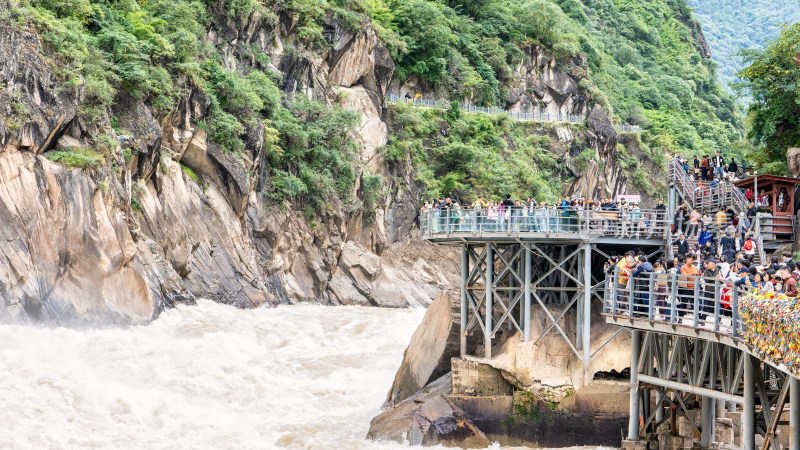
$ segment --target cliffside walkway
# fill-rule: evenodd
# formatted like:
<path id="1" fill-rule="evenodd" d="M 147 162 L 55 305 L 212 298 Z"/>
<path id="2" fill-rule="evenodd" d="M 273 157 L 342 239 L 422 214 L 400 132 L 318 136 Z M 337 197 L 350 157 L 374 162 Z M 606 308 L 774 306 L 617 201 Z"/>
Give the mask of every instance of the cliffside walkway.
<path id="1" fill-rule="evenodd" d="M 627 244 L 653 245 L 665 241 L 672 222 L 665 211 L 629 209 L 624 211 L 579 209 L 574 207 L 538 206 L 507 210 L 499 215 L 484 207 L 468 208 L 428 209 L 421 212 L 420 227 L 422 237 L 432 242 L 457 244 L 468 241 L 485 241 L 550 240 L 617 244 L 622 239 Z"/>
<path id="2" fill-rule="evenodd" d="M 653 274 L 624 283 L 617 270 L 605 279 L 603 313 L 606 321 L 629 329 L 632 333 L 630 418 L 628 440 L 634 444 L 650 433 L 669 435 L 677 430 L 667 430 L 672 413 L 684 416 L 701 434 L 701 448 L 708 448 L 715 440 L 715 419 L 717 411 L 726 409 L 731 416 L 741 415 L 740 447 L 754 450 L 756 433 L 764 437 L 763 449 L 781 450 L 775 433 L 779 425 L 785 424 L 784 407 L 789 403 L 789 440 L 791 450 L 800 448 L 800 383 L 785 366 L 775 361 L 763 361 L 743 337 L 747 323 L 740 314 L 739 296 L 751 290 L 744 286 L 737 287 L 721 279 L 661 274 Z M 702 397 L 700 424 L 694 423 L 687 404 L 696 395 Z M 734 444 L 732 436 L 727 444 Z"/>
<path id="3" fill-rule="evenodd" d="M 763 437 L 762 450 L 781 450 L 781 445 L 800 450 L 800 383 L 780 361 L 764 360 L 744 339 L 748 324 L 741 315 L 739 300 L 749 289 L 723 280 L 658 273 L 629 281 L 617 271 L 605 273 L 604 261 L 629 249 L 641 250 L 649 257 L 669 254 L 674 215 L 679 199 L 702 211 L 732 208 L 741 213 L 747 205 L 739 188 L 721 185 L 716 191 L 703 184 L 696 191 L 677 162 L 669 163 L 669 203 L 666 211 L 609 211 L 551 207 L 519 208 L 502 213 L 484 208 L 423 209 L 419 224 L 422 238 L 439 245 L 461 247 L 461 354 L 491 359 L 493 345 L 516 332 L 536 345 L 546 335 L 556 334 L 565 341 L 583 366 L 584 384 L 592 383 L 591 361 L 605 345 L 627 330 L 632 335 L 630 417 L 626 448 L 645 448 L 655 438 L 664 449 L 695 447 L 694 432 L 679 436 L 677 417 L 684 419 L 699 435 L 701 448 L 711 448 L 712 443 L 740 446 L 747 450 L 754 450 L 757 434 Z M 613 336 L 591 339 L 593 302 L 606 322 L 620 327 Z M 740 432 L 716 433 L 718 410 L 730 418 L 741 418 Z M 532 308 L 540 308 L 547 319 L 541 335 L 531 336 Z M 757 220 L 755 226 L 760 261 L 765 261 L 764 240 Z M 791 406 L 788 422 L 784 410 L 787 402 Z M 699 409 L 693 402 L 700 397 Z"/>
<path id="4" fill-rule="evenodd" d="M 491 358 L 492 347 L 500 337 L 519 332 L 525 341 L 531 340 L 531 308 L 541 308 L 547 319 L 544 333 L 535 337 L 535 343 L 551 333 L 563 339 L 583 366 L 584 378 L 587 384 L 592 380 L 590 364 L 593 357 L 619 333 L 606 337 L 605 343 L 592 351 L 591 324 L 593 298 L 601 302 L 603 290 L 603 264 L 610 256 L 632 248 L 647 249 L 652 255 L 663 252 L 666 233 L 671 222 L 664 211 L 642 210 L 611 211 L 553 207 L 518 208 L 499 213 L 495 210 L 480 208 L 464 208 L 428 209 L 422 211 L 419 224 L 422 238 L 439 245 L 458 246 L 461 250 L 461 354 Z"/>
<path id="5" fill-rule="evenodd" d="M 529 112 L 515 111 L 509 111 L 501 108 L 491 107 L 482 107 L 466 104 L 459 104 L 459 110 L 471 113 L 502 114 L 519 121 L 557 122 L 566 123 L 582 123 L 586 121 L 586 115 L 570 115 L 558 113 L 552 113 L 540 111 Z M 432 107 L 445 109 L 450 107 L 450 102 L 443 100 L 435 100 L 419 98 L 410 99 L 401 97 L 394 94 L 387 94 L 386 101 L 390 103 L 408 103 L 423 107 Z M 627 125 L 621 125 L 614 127 L 620 132 L 642 132 L 641 128 L 637 126 Z"/>

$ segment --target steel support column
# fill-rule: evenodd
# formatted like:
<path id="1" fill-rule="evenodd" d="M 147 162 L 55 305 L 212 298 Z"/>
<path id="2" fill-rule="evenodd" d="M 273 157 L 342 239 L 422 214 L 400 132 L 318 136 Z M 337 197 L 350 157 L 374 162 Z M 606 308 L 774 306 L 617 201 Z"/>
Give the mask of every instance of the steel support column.
<path id="1" fill-rule="evenodd" d="M 575 345 L 577 350 L 582 351 L 583 349 L 583 311 L 584 313 L 583 305 L 583 296 L 581 291 L 583 287 L 583 270 L 584 266 L 583 262 L 584 258 L 583 246 L 581 246 L 579 254 L 577 255 L 578 263 L 575 267 L 577 283 L 575 297 L 577 299 L 576 304 L 576 338 Z M 581 360 L 583 361 L 582 355 Z"/>
<path id="2" fill-rule="evenodd" d="M 702 396 L 701 423 L 701 440 L 700 444 L 702 448 L 709 448 L 714 439 L 714 427 L 716 408 L 716 400 L 710 397 Z M 714 391 L 716 383 L 716 367 L 714 353 L 714 344 L 706 343 L 709 347 L 706 351 L 711 353 L 710 358 L 710 389 Z"/>
<path id="3" fill-rule="evenodd" d="M 752 356 L 746 354 L 742 357 L 745 358 L 743 376 L 744 401 L 743 408 L 741 439 L 741 446 L 743 450 L 755 450 L 755 403 L 756 399 L 754 370 L 753 366 L 756 362 Z"/>
<path id="4" fill-rule="evenodd" d="M 591 255 L 592 249 L 591 244 L 585 244 L 584 249 L 584 266 L 583 270 L 584 280 L 583 325 L 582 342 L 584 373 L 584 385 L 589 385 L 592 380 L 592 375 L 590 366 L 591 360 L 591 308 L 592 292 L 591 269 Z"/>
<path id="5" fill-rule="evenodd" d="M 485 358 L 491 358 L 491 348 L 493 324 L 492 322 L 493 316 L 493 297 L 494 275 L 494 249 L 492 244 L 486 244 L 486 278 L 485 301 L 485 316 L 484 341 L 485 349 L 484 354 Z"/>
<path id="6" fill-rule="evenodd" d="M 628 440 L 638 440 L 639 436 L 639 383 L 637 378 L 641 348 L 642 335 L 642 331 L 637 329 L 631 329 L 632 337 L 631 359 L 630 372 L 630 392 L 629 417 Z"/>
<path id="7" fill-rule="evenodd" d="M 525 249 L 525 261 L 524 265 L 525 269 L 524 278 L 524 317 L 523 321 L 524 335 L 525 342 L 530 341 L 531 325 L 531 302 L 532 254 L 531 250 L 526 244 Z"/>
<path id="8" fill-rule="evenodd" d="M 793 376 L 787 374 L 787 378 L 789 378 L 790 386 L 790 450 L 800 450 L 800 380 Z"/>
<path id="9" fill-rule="evenodd" d="M 461 250 L 462 273 L 461 288 L 461 305 L 460 309 L 461 313 L 460 320 L 460 356 L 463 358 L 467 353 L 467 335 L 466 337 L 469 312 L 467 293 L 467 289 L 469 270 L 469 257 L 467 247 L 466 245 L 462 245 Z"/>

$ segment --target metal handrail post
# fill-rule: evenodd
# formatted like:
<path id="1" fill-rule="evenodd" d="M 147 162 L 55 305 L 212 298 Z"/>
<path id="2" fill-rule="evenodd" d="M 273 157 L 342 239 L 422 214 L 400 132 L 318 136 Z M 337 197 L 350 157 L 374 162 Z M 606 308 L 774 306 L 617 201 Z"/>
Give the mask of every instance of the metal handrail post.
<path id="1" fill-rule="evenodd" d="M 484 336 L 485 352 L 484 354 L 486 358 L 491 358 L 491 344 L 493 332 L 493 296 L 494 274 L 494 249 L 491 244 L 486 243 L 486 272 L 485 301 L 485 312 L 484 319 L 485 323 Z"/>
<path id="2" fill-rule="evenodd" d="M 530 341 L 531 323 L 531 301 L 532 253 L 530 246 L 524 246 L 525 256 L 525 268 L 524 281 L 525 285 L 524 292 L 524 312 L 525 316 L 523 321 L 525 342 Z"/>
<path id="3" fill-rule="evenodd" d="M 731 302 L 732 318 L 732 337 L 737 338 L 739 333 L 738 330 L 739 315 L 738 300 L 738 287 L 732 284 L 732 298 Z"/>
<path id="4" fill-rule="evenodd" d="M 717 279 L 714 281 L 715 285 L 714 306 L 714 331 L 719 333 L 720 327 L 720 281 L 721 280 Z"/>
<path id="5" fill-rule="evenodd" d="M 700 289 L 700 285 L 701 277 L 694 277 L 695 279 L 693 295 L 694 297 L 693 305 L 694 323 L 694 328 L 699 328 L 699 309 L 700 295 L 699 297 Z"/>
<path id="6" fill-rule="evenodd" d="M 677 315 L 677 273 L 671 273 L 671 282 L 670 305 L 670 323 L 672 324 L 676 323 Z"/>
<path id="7" fill-rule="evenodd" d="M 654 321 L 654 310 L 653 306 L 654 300 L 653 298 L 655 293 L 655 272 L 651 272 L 650 275 L 649 286 L 648 299 L 648 303 L 646 306 L 648 309 L 648 315 L 650 322 Z"/>
<path id="8" fill-rule="evenodd" d="M 614 271 L 613 285 L 612 296 L 612 309 L 611 314 L 617 315 L 618 306 L 619 284 L 619 267 L 615 264 Z"/>
<path id="9" fill-rule="evenodd" d="M 629 275 L 627 281 L 626 289 L 628 292 L 628 314 L 630 319 L 633 319 L 634 301 L 635 290 L 634 288 L 635 284 L 633 280 L 633 277 Z"/>

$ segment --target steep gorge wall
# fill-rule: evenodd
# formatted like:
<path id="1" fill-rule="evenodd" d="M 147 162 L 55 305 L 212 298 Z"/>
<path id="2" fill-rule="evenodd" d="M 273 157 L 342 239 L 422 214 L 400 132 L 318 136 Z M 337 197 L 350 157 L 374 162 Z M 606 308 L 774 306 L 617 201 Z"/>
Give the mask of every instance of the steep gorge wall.
<path id="1" fill-rule="evenodd" d="M 361 211 L 349 212 L 334 198 L 324 214 L 309 221 L 290 201 L 278 205 L 264 193 L 264 124 L 248 126 L 247 148 L 241 156 L 228 153 L 211 141 L 201 124 L 207 116 L 210 101 L 201 88 L 186 81 L 183 96 L 172 111 L 161 114 L 145 102 L 121 93 L 110 110 L 89 119 L 83 91 L 64 90 L 53 62 L 34 28 L 0 19 L 0 125 L 0 230 L 7 243 L 0 250 L 0 319 L 60 322 L 146 322 L 171 305 L 203 297 L 244 308 L 301 301 L 402 307 L 427 304 L 439 292 L 457 286 L 457 259 L 450 251 L 430 246 L 413 238 L 422 191 L 411 164 L 385 164 L 380 150 L 388 135 L 384 99 L 395 65 L 371 28 L 353 32 L 331 16 L 322 28 L 329 47 L 321 52 L 300 51 L 292 14 L 284 13 L 275 24 L 256 14 L 240 25 L 219 14 L 220 26 L 208 32 L 207 41 L 222 49 L 227 68 L 240 70 L 248 63 L 244 50 L 255 48 L 271 57 L 271 70 L 280 73 L 284 90 L 361 112 L 359 169 L 384 174 L 385 203 L 366 224 Z M 597 155 L 585 177 L 577 177 L 566 192 L 590 195 L 619 192 L 627 185 L 616 161 L 617 135 L 606 114 L 576 87 L 578 81 L 552 67 L 542 70 L 545 59 L 531 57 L 524 85 L 545 86 L 538 101 L 558 101 L 559 108 L 590 113 L 586 129 L 579 132 Z M 50 152 L 67 149 L 93 149 L 103 145 L 110 154 L 105 165 L 88 169 L 67 168 L 48 159 Z M 565 156 L 575 138 L 568 127 L 556 132 Z M 528 103 L 537 88 L 525 89 Z M 114 128 L 128 129 L 131 135 L 119 135 Z"/>

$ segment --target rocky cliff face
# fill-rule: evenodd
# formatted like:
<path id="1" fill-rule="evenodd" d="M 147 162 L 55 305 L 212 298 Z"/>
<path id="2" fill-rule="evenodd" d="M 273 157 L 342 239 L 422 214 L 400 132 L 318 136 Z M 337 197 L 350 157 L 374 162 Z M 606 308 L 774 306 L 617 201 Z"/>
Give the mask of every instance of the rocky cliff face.
<path id="1" fill-rule="evenodd" d="M 0 19 L 0 157 L 0 231 L 8 243 L 0 250 L 0 317 L 15 320 L 118 322 L 146 322 L 171 305 L 205 297 L 244 308 L 304 301 L 401 307 L 427 304 L 441 291 L 457 286 L 457 258 L 450 252 L 413 239 L 422 192 L 411 165 L 384 163 L 380 150 L 388 136 L 384 100 L 395 66 L 373 29 L 353 31 L 331 16 L 324 22 L 325 51 L 305 51 L 297 37 L 296 18 L 282 11 L 275 20 L 255 14 L 239 25 L 223 13 L 216 14 L 217 26 L 208 32 L 206 42 L 221 49 L 227 69 L 246 69 L 254 51 L 271 57 L 270 69 L 281 76 L 283 89 L 359 112 L 362 118 L 358 133 L 362 148 L 356 168 L 385 175 L 385 203 L 371 223 L 365 225 L 361 211 L 347 211 L 335 201 L 324 215 L 308 221 L 292 203 L 277 204 L 264 194 L 264 123 L 248 124 L 246 150 L 240 155 L 229 154 L 211 141 L 201 124 L 207 116 L 211 101 L 201 88 L 187 81 L 180 88 L 183 94 L 173 111 L 159 113 L 145 101 L 120 93 L 110 109 L 89 115 L 84 91 L 64 89 L 54 62 L 34 28 Z M 618 137 L 607 116 L 578 88 L 576 79 L 558 70 L 541 49 L 531 48 L 508 99 L 512 108 L 524 109 L 535 103 L 560 113 L 589 113 L 586 135 L 603 166 L 595 163 L 567 191 L 592 195 L 624 188 L 625 179 L 615 162 Z M 106 164 L 86 169 L 70 168 L 50 161 L 54 151 L 82 149 L 88 155 L 107 154 Z M 565 153 L 571 152 L 572 132 L 566 128 L 556 131 Z"/>
<path id="2" fill-rule="evenodd" d="M 451 287 L 453 268 L 436 269 L 418 257 L 421 251 L 439 264 L 449 265 L 446 253 L 408 241 L 416 214 L 416 200 L 393 210 L 392 217 L 400 217 L 393 238 L 387 233 L 383 211 L 377 232 L 363 232 L 360 214 L 346 214 L 339 205 L 315 227 L 289 204 L 275 204 L 263 194 L 264 124 L 255 124 L 248 131 L 247 152 L 232 156 L 210 141 L 205 130 L 199 126 L 208 113 L 210 100 L 199 87 L 187 83 L 186 93 L 172 112 L 159 114 L 147 104 L 123 94 L 118 97 L 113 108 L 94 120 L 87 118 L 82 92 L 70 93 L 63 89 L 38 35 L 32 29 L 0 22 L 0 112 L 0 228 L 8 244 L 0 250 L 0 289 L 4 302 L 0 314 L 6 318 L 49 321 L 136 322 L 151 320 L 163 307 L 201 297 L 244 307 L 300 301 L 391 306 L 426 305 L 438 291 Z M 360 168 L 381 168 L 376 149 L 386 142 L 387 125 L 382 121 L 384 92 L 393 72 L 393 63 L 371 29 L 361 33 L 346 30 L 334 19 L 329 20 L 324 31 L 331 48 L 322 54 L 286 54 L 285 46 L 296 44 L 290 16 L 275 25 L 255 14 L 240 28 L 230 23 L 209 32 L 208 41 L 224 47 L 231 70 L 243 63 L 238 50 L 255 46 L 272 57 L 275 71 L 283 72 L 283 88 L 362 112 Z M 109 152 L 111 163 L 100 168 L 70 169 L 47 159 L 51 152 L 64 149 Z M 132 135 L 120 135 L 110 126 L 113 120 L 116 128 L 130 131 Z M 374 251 L 394 256 L 381 259 Z"/>

